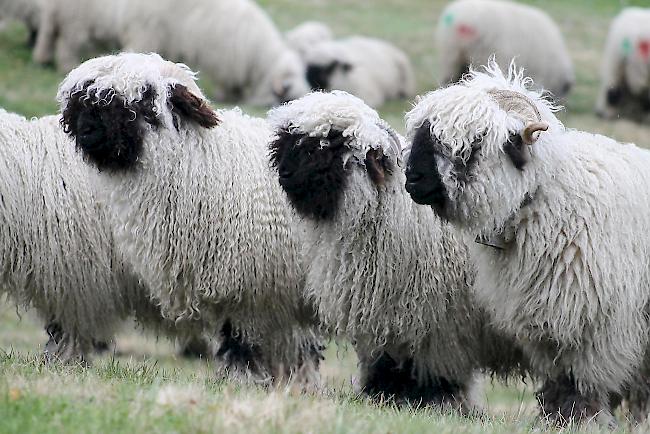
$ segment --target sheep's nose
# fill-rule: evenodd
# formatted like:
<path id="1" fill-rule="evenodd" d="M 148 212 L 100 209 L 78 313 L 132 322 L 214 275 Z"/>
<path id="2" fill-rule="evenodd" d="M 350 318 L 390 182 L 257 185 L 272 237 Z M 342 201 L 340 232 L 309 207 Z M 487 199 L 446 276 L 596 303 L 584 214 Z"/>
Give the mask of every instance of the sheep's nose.
<path id="1" fill-rule="evenodd" d="M 287 168 L 280 168 L 279 171 L 279 176 L 280 178 L 285 180 L 291 178 L 293 175 L 293 171 Z"/>

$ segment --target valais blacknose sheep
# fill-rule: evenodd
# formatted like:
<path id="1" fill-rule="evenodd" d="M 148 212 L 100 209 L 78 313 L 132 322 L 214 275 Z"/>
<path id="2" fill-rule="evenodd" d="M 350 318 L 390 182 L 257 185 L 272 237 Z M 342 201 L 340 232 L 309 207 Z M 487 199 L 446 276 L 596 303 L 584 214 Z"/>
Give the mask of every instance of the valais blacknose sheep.
<path id="1" fill-rule="evenodd" d="M 331 29 L 326 24 L 316 21 L 309 21 L 299 25 L 285 34 L 285 38 L 288 45 L 298 53 L 303 58 L 307 55 L 310 49 L 322 42 L 333 40 L 333 34 Z"/>
<path id="2" fill-rule="evenodd" d="M 102 0 L 46 0 L 42 17 L 41 29 L 34 55 L 35 62 L 44 63 L 55 60 L 60 70 L 68 72 L 80 63 L 83 53 L 109 48 L 140 52 L 156 52 L 170 59 L 184 62 L 199 70 L 216 85 L 216 98 L 265 106 L 271 106 L 304 95 L 309 89 L 305 76 L 305 65 L 297 53 L 288 47 L 282 35 L 266 13 L 253 0 L 188 0 L 181 2 L 170 0 L 144 1 L 112 0 L 109 8 Z"/>
<path id="3" fill-rule="evenodd" d="M 449 224 L 444 223 L 428 208 L 414 204 L 404 188 L 405 179 L 402 156 L 403 139 L 361 100 L 344 92 L 314 93 L 272 111 L 268 117 L 276 129 L 276 139 L 271 146 L 272 161 L 278 172 L 279 180 L 306 229 L 304 256 L 308 266 L 307 289 L 318 306 L 319 315 L 327 331 L 337 337 L 351 341 L 360 359 L 360 387 L 366 394 L 415 403 L 451 405 L 466 411 L 476 406 L 474 390 L 476 373 L 483 367 L 489 372 L 507 375 L 522 367 L 521 353 L 512 342 L 493 331 L 483 312 L 476 307 L 470 291 L 474 270 L 467 260 L 467 249 Z"/>
<path id="4" fill-rule="evenodd" d="M 299 239 L 286 198 L 272 176 L 266 150 L 272 131 L 265 121 L 247 117 L 237 110 L 214 112 L 195 83 L 195 74 L 185 66 L 166 61 L 156 54 L 122 54 L 90 60 L 71 72 L 61 85 L 58 93 L 65 129 L 76 141 L 77 147 L 88 162 L 99 169 L 95 182 L 108 210 L 108 223 L 125 258 L 150 289 L 167 317 L 196 330 L 214 334 L 221 346 L 218 356 L 241 361 L 241 373 L 259 379 L 279 379 L 295 373 L 308 380 L 315 379 L 319 360 L 318 346 L 311 329 L 316 318 L 302 297 L 304 274 L 299 261 Z"/>
<path id="5" fill-rule="evenodd" d="M 475 288 L 480 302 L 489 309 L 498 325 L 515 336 L 530 358 L 534 370 L 546 383 L 539 396 L 544 411 L 564 420 L 594 417 L 605 425 L 614 423 L 609 407 L 610 397 L 643 383 L 647 370 L 643 362 L 648 344 L 648 314 L 650 295 L 650 212 L 650 152 L 629 144 L 621 144 L 602 136 L 566 129 L 554 115 L 555 107 L 529 88 L 533 83 L 512 65 L 506 77 L 492 61 L 484 72 L 473 71 L 461 83 L 426 94 L 407 115 L 407 129 L 412 148 L 407 167 L 407 188 L 416 202 L 431 205 L 438 215 L 466 233 L 478 271 Z"/>
<path id="6" fill-rule="evenodd" d="M 387 42 L 378 39 L 358 36 L 323 42 L 314 46 L 308 50 L 305 59 L 307 66 L 307 79 L 313 90 L 343 90 L 361 98 L 372 107 L 378 107 L 390 100 L 413 96 L 415 92 L 415 79 L 412 65 L 409 58 L 402 50 Z"/>
<path id="7" fill-rule="evenodd" d="M 493 0 L 460 0 L 452 3 L 442 12 L 437 29 L 437 39 L 440 69 L 439 81 L 443 84 L 451 83 L 459 79 L 467 71 L 470 64 L 481 65 L 486 63 L 493 54 L 501 68 L 506 68 L 514 58 L 534 80 L 536 85 L 550 91 L 556 98 L 564 97 L 569 91 L 575 80 L 572 62 L 559 28 L 543 10 L 509 1 Z"/>
<path id="8" fill-rule="evenodd" d="M 650 9 L 634 8 L 627 8 L 616 17 L 611 25 L 604 53 L 601 73 L 602 81 L 600 93 L 597 105 L 597 114 L 607 118 L 612 118 L 621 114 L 650 122 Z"/>
<path id="9" fill-rule="evenodd" d="M 89 182 L 91 172 L 59 125 L 59 118 L 54 116 L 31 120 L 0 110 L 0 166 L 6 175 L 0 186 L 0 223 L 3 229 L 0 238 L 0 265 L 1 269 L 0 290 L 18 305 L 34 309 L 47 328 L 50 338 L 46 348 L 47 355 L 64 362 L 87 361 L 93 342 L 110 340 L 119 324 L 133 313 L 143 326 L 151 326 L 167 335 L 181 334 L 172 321 L 163 321 L 159 310 L 150 302 L 148 294 L 135 277 L 125 267 L 116 250 L 103 208 L 98 203 Z"/>

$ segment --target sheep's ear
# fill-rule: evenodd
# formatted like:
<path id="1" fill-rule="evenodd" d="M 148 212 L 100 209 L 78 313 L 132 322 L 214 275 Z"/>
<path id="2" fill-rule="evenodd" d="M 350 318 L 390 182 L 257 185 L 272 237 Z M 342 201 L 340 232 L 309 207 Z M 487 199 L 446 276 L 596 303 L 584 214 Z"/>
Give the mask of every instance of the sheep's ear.
<path id="1" fill-rule="evenodd" d="M 378 186 L 382 186 L 385 184 L 387 167 L 386 163 L 386 159 L 380 149 L 370 149 L 366 154 L 365 162 L 365 166 L 369 176 L 373 182 Z"/>
<path id="2" fill-rule="evenodd" d="M 522 136 L 518 133 L 512 133 L 502 149 L 510 159 L 515 167 L 519 170 L 523 170 L 524 166 L 529 162 L 531 156 L 529 146 L 524 143 Z"/>
<path id="3" fill-rule="evenodd" d="M 205 99 L 194 94 L 184 85 L 177 84 L 170 89 L 169 103 L 171 104 L 172 110 L 178 117 L 184 120 L 194 122 L 205 128 L 211 128 L 217 126 L 220 121 L 216 113 Z"/>

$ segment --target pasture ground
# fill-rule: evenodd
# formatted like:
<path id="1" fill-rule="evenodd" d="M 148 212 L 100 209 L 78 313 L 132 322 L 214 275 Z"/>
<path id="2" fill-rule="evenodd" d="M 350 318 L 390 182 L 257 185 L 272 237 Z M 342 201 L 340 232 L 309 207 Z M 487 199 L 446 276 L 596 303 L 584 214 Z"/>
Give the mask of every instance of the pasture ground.
<path id="1" fill-rule="evenodd" d="M 501 433 L 554 432 L 537 420 L 533 393 L 535 385 L 515 382 L 507 387 L 485 381 L 484 399 L 487 416 L 468 419 L 429 410 L 397 409 L 390 406 L 377 406 L 354 394 L 352 383 L 356 370 L 353 351 L 331 345 L 323 368 L 324 390 L 304 397 L 292 389 L 272 390 L 228 384 L 213 380 L 209 363 L 179 359 L 170 344 L 127 328 L 119 338 L 116 352 L 96 359 L 91 368 L 49 366 L 42 363 L 39 355 L 46 338 L 39 324 L 30 313 L 17 313 L 11 304 L 0 301 L 0 433 L 89 433 L 134 432 L 171 433 L 181 432 L 278 433 Z M 435 88 L 437 60 L 433 40 L 435 23 L 445 2 L 440 0 L 259 0 L 284 31 L 307 19 L 316 19 L 330 23 L 337 35 L 368 34 L 391 40 L 410 54 L 416 67 L 420 93 Z M 650 127 L 623 120 L 605 122 L 592 115 L 598 84 L 599 63 L 609 21 L 625 5 L 650 5 L 650 0 L 627 1 L 605 0 L 527 0 L 532 4 L 544 8 L 558 21 L 568 42 L 577 70 L 577 85 L 566 103 L 567 111 L 560 115 L 568 126 L 609 135 L 619 140 L 650 147 Z M 0 30 L 0 107 L 30 116 L 54 113 L 56 87 L 63 77 L 51 69 L 35 66 L 30 61 L 30 52 L 24 45 L 26 31 L 16 23 Z M 403 114 L 411 105 L 407 102 L 394 102 L 381 109 L 382 116 L 398 129 L 403 130 Z M 263 110 L 243 107 L 252 114 L 263 115 Z M 596 427 L 588 426 L 578 432 L 599 432 Z M 638 432 L 648 432 L 649 425 L 633 429 Z M 209 93 L 211 83 L 201 82 Z M 628 427 L 623 425 L 620 432 L 627 432 Z"/>

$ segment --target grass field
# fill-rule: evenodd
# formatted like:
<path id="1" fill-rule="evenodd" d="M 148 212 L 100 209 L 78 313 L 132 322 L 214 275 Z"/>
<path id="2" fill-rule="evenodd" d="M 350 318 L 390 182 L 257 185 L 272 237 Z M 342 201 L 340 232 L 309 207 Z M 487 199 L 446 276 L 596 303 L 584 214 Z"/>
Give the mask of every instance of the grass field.
<path id="1" fill-rule="evenodd" d="M 344 349 L 329 348 L 323 369 L 324 387 L 319 393 L 303 396 L 291 389 L 270 391 L 251 387 L 241 387 L 214 381 L 208 362 L 179 360 L 169 343 L 141 335 L 127 327 L 118 340 L 117 353 L 97 359 L 91 368 L 46 366 L 38 356 L 46 337 L 29 312 L 18 316 L 11 304 L 0 302 L 0 433 L 88 433 L 133 432 L 171 433 L 189 432 L 278 433 L 411 433 L 419 432 L 454 433 L 504 433 L 553 431 L 537 420 L 531 384 L 516 383 L 507 387 L 486 382 L 484 396 L 487 417 L 466 419 L 450 414 L 375 406 L 354 394 L 352 384 L 355 368 L 354 354 Z M 409 53 L 415 63 L 420 92 L 435 87 L 437 62 L 433 39 L 435 22 L 445 2 L 438 0 L 260 0 L 281 28 L 285 30 L 309 18 L 328 22 L 339 35 L 358 33 L 378 36 L 391 40 Z M 650 5 L 650 0 L 621 2 L 614 0 L 532 0 L 528 3 L 545 8 L 559 23 L 567 39 L 577 70 L 577 85 L 567 102 L 567 111 L 561 115 L 567 126 L 603 133 L 623 141 L 631 141 L 650 148 L 650 128 L 626 121 L 604 122 L 592 115 L 598 83 L 599 62 L 608 23 L 623 5 Z M 29 51 L 24 45 L 27 32 L 17 23 L 0 30 L 0 106 L 32 117 L 56 111 L 54 98 L 61 76 L 52 70 L 31 65 Z M 382 109 L 382 116 L 401 130 L 403 113 L 409 108 L 409 102 L 394 102 Z M 262 116 L 262 110 L 245 107 L 248 111 Z M 586 427 L 583 432 L 598 432 L 594 427 Z M 649 431 L 646 425 L 635 430 L 639 432 Z M 202 83 L 209 91 L 210 83 Z"/>

